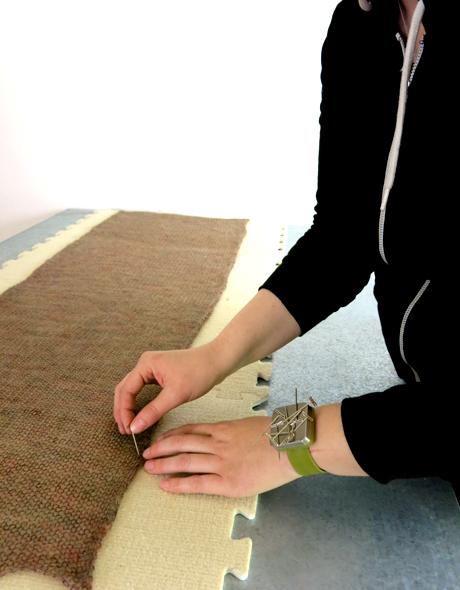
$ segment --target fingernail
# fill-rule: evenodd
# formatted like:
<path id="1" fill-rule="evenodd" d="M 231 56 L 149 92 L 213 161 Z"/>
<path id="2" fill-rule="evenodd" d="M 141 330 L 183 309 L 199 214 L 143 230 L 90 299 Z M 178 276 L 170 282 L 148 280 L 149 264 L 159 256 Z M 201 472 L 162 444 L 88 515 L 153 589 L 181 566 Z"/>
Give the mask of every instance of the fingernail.
<path id="1" fill-rule="evenodd" d="M 149 471 L 151 471 L 153 469 L 154 465 L 153 461 L 149 461 L 144 464 L 144 468 Z"/>
<path id="2" fill-rule="evenodd" d="M 150 449 L 146 449 L 143 453 L 143 457 L 146 459 L 148 459 L 150 455 Z"/>
<path id="3" fill-rule="evenodd" d="M 145 429 L 146 425 L 146 424 L 143 420 L 138 418 L 131 423 L 130 428 L 131 432 L 135 434 Z"/>

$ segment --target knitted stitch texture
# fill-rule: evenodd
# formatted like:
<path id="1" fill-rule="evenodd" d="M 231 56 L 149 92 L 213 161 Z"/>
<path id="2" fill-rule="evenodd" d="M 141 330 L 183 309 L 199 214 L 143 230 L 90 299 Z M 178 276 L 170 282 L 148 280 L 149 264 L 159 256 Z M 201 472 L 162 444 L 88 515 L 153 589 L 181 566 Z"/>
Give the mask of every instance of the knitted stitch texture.
<path id="1" fill-rule="evenodd" d="M 165 214 L 120 212 L 102 223 L 40 267 L 28 279 L 0 295 L 0 431 L 2 454 L 0 465 L 0 575 L 19 570 L 31 570 L 59 578 L 67 587 L 78 590 L 91 588 L 91 575 L 97 549 L 115 517 L 119 501 L 141 462 L 134 450 L 132 439 L 119 434 L 112 417 L 113 391 L 116 384 L 134 365 L 142 351 L 188 347 L 211 312 L 223 289 L 245 232 L 246 220 L 213 219 Z M 138 409 L 158 392 L 158 386 L 147 386 L 138 400 Z M 141 452 L 152 436 L 148 430 L 138 440 Z"/>

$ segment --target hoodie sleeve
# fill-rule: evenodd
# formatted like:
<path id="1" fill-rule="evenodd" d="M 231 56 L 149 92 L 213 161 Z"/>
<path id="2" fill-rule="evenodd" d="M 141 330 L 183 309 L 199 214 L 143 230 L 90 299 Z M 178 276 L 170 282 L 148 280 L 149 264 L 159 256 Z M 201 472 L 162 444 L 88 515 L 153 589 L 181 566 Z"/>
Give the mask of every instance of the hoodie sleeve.
<path id="1" fill-rule="evenodd" d="M 353 34 L 347 34 L 344 18 L 349 20 L 349 3 L 347 9 L 341 2 L 335 10 L 321 53 L 321 71 L 322 93 L 319 118 L 320 130 L 316 203 L 313 224 L 284 257 L 281 263 L 258 289 L 267 288 L 280 299 L 299 325 L 302 335 L 339 308 L 351 302 L 367 283 L 373 268 L 376 253 L 381 184 L 374 180 L 384 178 L 384 170 L 375 172 L 375 160 L 365 146 L 376 144 L 370 138 L 371 131 L 366 123 L 366 75 L 357 70 L 355 60 L 362 59 L 362 50 L 349 41 Z"/>
<path id="2" fill-rule="evenodd" d="M 382 484 L 398 478 L 441 477 L 454 483 L 460 483 L 460 477 L 457 460 L 459 447 L 457 433 L 458 427 L 457 423 L 460 406 L 455 384 L 444 379 L 439 379 L 438 383 L 417 383 L 397 385 L 384 391 L 374 392 L 355 397 L 348 397 L 343 400 L 341 406 L 341 416 L 344 433 L 353 456 L 364 471 L 371 477 Z"/>
<path id="3" fill-rule="evenodd" d="M 357 2 L 342 1 L 336 8 L 321 53 L 321 77 L 322 87 L 316 204 L 313 224 L 284 257 L 281 263 L 260 287 L 272 291 L 283 303 L 299 324 L 302 335 L 339 308 L 350 303 L 366 284 L 378 258 L 378 217 L 387 156 L 396 115 L 398 82 L 395 77 L 388 85 L 376 83 L 372 72 L 379 67 L 374 62 L 376 55 L 366 55 L 362 48 L 376 46 L 370 36 L 375 33 L 371 26 L 361 26 L 367 14 L 360 10 Z M 341 418 L 346 439 L 357 462 L 370 477 L 382 483 L 398 478 L 439 476 L 454 482 L 460 480 L 458 465 L 458 422 L 460 398 L 457 393 L 458 383 L 442 377 L 446 366 L 456 367 L 457 359 L 440 361 L 440 370 L 430 382 L 401 384 L 386 390 L 345 398 L 341 405 Z M 437 341 L 436 345 L 444 353 L 452 347 L 444 345 L 448 339 Z M 454 310 L 445 331 L 455 334 L 451 326 L 456 315 Z M 385 97 L 377 100 L 378 92 L 388 92 Z M 375 111 L 376 105 L 385 105 L 384 109 Z M 445 308 L 456 310 L 456 303 Z"/>

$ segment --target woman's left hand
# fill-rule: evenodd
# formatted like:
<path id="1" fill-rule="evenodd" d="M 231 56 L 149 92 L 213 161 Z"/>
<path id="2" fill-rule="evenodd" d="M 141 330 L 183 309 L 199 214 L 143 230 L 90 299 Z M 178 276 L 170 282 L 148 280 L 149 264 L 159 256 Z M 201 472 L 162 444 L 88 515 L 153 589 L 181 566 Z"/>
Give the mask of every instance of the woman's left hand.
<path id="1" fill-rule="evenodd" d="M 264 433 L 269 427 L 271 420 L 270 416 L 257 416 L 237 420 L 212 423 L 190 424 L 169 431 L 159 436 L 143 454 L 147 460 L 144 466 L 145 470 L 152 474 L 191 474 L 186 477 L 178 476 L 161 479 L 160 486 L 163 490 L 176 493 L 191 493 L 212 494 L 234 497 L 248 496 L 264 492 L 292 481 L 300 477 L 291 465 L 286 452 L 278 453 L 271 445 Z"/>

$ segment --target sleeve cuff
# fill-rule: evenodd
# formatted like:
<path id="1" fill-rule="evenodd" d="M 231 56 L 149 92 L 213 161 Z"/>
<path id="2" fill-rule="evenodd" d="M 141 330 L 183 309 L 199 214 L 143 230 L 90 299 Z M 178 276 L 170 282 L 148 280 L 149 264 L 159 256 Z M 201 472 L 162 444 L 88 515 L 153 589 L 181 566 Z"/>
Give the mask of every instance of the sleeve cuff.
<path id="1" fill-rule="evenodd" d="M 344 433 L 350 449 L 360 467 L 372 478 L 381 483 L 387 483 L 396 478 L 440 477 L 451 480 L 454 475 L 454 466 L 446 449 L 458 447 L 449 417 L 438 413 L 432 401 L 437 395 L 439 402 L 443 394 L 451 400 L 450 391 L 439 384 L 434 385 L 415 383 L 394 386 L 384 391 L 368 393 L 360 396 L 344 398 L 341 405 L 341 416 Z"/>

